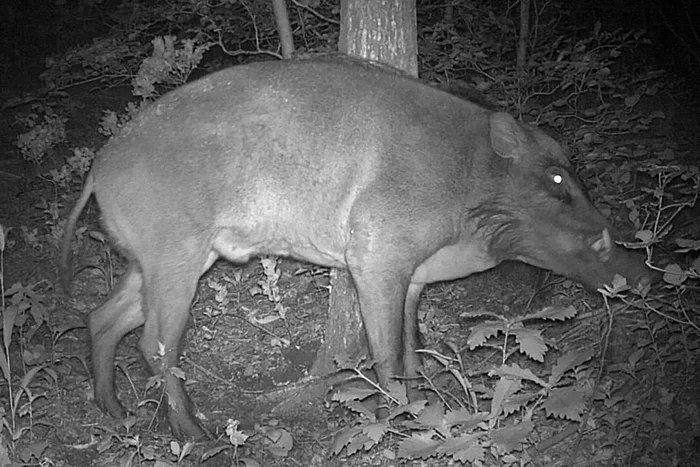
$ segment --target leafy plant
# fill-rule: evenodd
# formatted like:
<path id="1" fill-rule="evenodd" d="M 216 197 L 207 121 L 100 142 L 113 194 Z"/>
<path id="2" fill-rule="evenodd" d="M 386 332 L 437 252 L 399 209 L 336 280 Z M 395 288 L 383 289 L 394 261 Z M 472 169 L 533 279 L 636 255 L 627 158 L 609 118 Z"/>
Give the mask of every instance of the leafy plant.
<path id="1" fill-rule="evenodd" d="M 191 73 L 198 65 L 202 59 L 204 52 L 210 48 L 210 44 L 196 45 L 194 40 L 188 39 L 182 41 L 182 46 L 176 49 L 175 36 L 165 36 L 152 39 L 153 51 L 150 57 L 143 60 L 136 75 L 132 81 L 133 94 L 147 100 L 159 97 L 154 85 L 162 84 L 169 89 L 180 86 L 186 83 Z"/>
<path id="2" fill-rule="evenodd" d="M 111 110 L 105 110 L 103 113 L 103 117 L 100 121 L 98 130 L 102 135 L 107 136 L 116 135 L 121 128 L 141 111 L 147 103 L 142 101 L 138 104 L 131 102 L 128 103 L 124 112 L 122 113 L 118 113 Z"/>
<path id="3" fill-rule="evenodd" d="M 68 188 L 76 177 L 83 180 L 88 171 L 95 156 L 94 151 L 88 148 L 72 148 L 73 155 L 68 157 L 65 163 L 58 169 L 50 169 L 48 178 L 58 186 L 62 188 Z"/>
<path id="4" fill-rule="evenodd" d="M 60 219 L 61 216 L 60 209 L 61 204 L 56 200 L 49 200 L 42 198 L 39 202 L 35 204 L 34 208 L 40 210 L 44 218 L 45 225 L 48 230 L 48 235 L 44 235 L 43 238 L 47 240 L 49 244 L 57 247 L 61 240 L 63 235 L 63 230 L 64 224 Z M 41 249 L 41 244 L 37 243 Z"/>
<path id="5" fill-rule="evenodd" d="M 642 191 L 654 199 L 650 202 L 641 204 L 628 199 L 627 205 L 630 210 L 629 219 L 634 225 L 637 231 L 635 237 L 645 245 L 654 245 L 670 234 L 673 228 L 673 222 L 684 210 L 693 208 L 700 197 L 700 167 L 692 165 L 683 165 L 669 162 L 667 157 L 654 157 L 641 161 L 627 163 L 626 170 L 637 170 L 656 182 L 656 188 L 642 188 Z M 700 264 L 696 258 L 690 267 L 683 267 L 674 263 L 668 265 L 664 271 L 664 279 L 667 283 L 680 286 L 689 278 L 700 279 L 698 272 Z M 700 250 L 700 238 L 675 238 L 674 243 L 678 246 L 676 253 L 683 254 Z"/>
<path id="6" fill-rule="evenodd" d="M 79 84 L 96 81 L 111 85 L 127 84 L 136 71 L 139 65 L 148 54 L 144 45 L 146 41 L 141 35 L 146 25 L 138 23 L 138 18 L 134 18 L 135 22 L 130 26 L 120 30 L 123 34 L 116 36 L 109 35 L 98 37 L 89 44 L 75 47 L 57 57 L 48 57 L 45 62 L 46 70 L 39 76 L 44 82 L 45 90 L 53 92 L 66 89 Z"/>
<path id="7" fill-rule="evenodd" d="M 254 433 L 250 435 L 243 433 L 239 428 L 239 420 L 228 419 L 225 429 L 225 433 L 228 438 L 228 444 L 217 446 L 206 451 L 201 458 L 202 462 L 210 459 L 224 451 L 233 449 L 234 465 L 239 465 L 247 467 L 259 467 L 265 464 L 258 461 L 264 461 L 264 457 L 268 454 L 277 459 L 283 459 L 287 457 L 293 446 L 293 439 L 289 431 L 279 426 L 279 422 L 275 419 L 268 420 L 263 424 L 256 424 Z M 240 450 L 245 448 L 247 452 L 241 456 Z"/>
<path id="8" fill-rule="evenodd" d="M 457 79 L 467 81 L 481 91 L 486 91 L 492 88 L 495 82 L 502 80 L 511 61 L 508 57 L 515 52 L 515 46 L 517 35 L 517 24 L 504 12 L 495 12 L 489 5 L 479 2 L 467 2 L 462 5 L 461 12 L 464 18 L 468 18 L 469 32 L 461 30 L 453 23 L 434 16 L 440 9 L 429 10 L 419 17 L 419 58 L 421 62 L 421 77 L 428 82 L 451 81 Z"/>
<path id="9" fill-rule="evenodd" d="M 176 458 L 178 464 L 191 453 L 194 443 L 190 442 L 181 445 L 176 441 L 170 442 L 170 451 L 171 457 L 159 453 L 156 447 L 145 443 L 140 434 L 131 432 L 137 421 L 135 416 L 127 416 L 116 429 L 106 426 L 98 426 L 97 436 L 98 440 L 96 447 L 98 452 L 103 453 L 108 451 L 112 452 L 114 461 L 120 465 L 139 465 L 143 461 L 155 461 L 156 465 L 171 466 L 170 458 Z"/>
<path id="10" fill-rule="evenodd" d="M 52 107 L 38 104 L 32 106 L 34 112 L 16 117 L 17 123 L 22 125 L 29 130 L 19 135 L 14 143 L 18 148 L 23 159 L 37 166 L 41 164 L 49 153 L 57 146 L 66 140 L 66 133 L 65 126 L 67 118 L 58 115 Z"/>
<path id="11" fill-rule="evenodd" d="M 272 256 L 260 257 L 260 262 L 263 268 L 263 275 L 262 279 L 258 281 L 257 285 L 248 291 L 253 296 L 260 294 L 264 295 L 268 300 L 274 304 L 275 315 L 271 315 L 261 318 L 255 317 L 255 312 L 248 313 L 248 320 L 257 325 L 261 325 L 268 324 L 281 319 L 286 323 L 286 318 L 287 310 L 281 302 L 282 298 L 279 287 L 278 282 L 281 276 L 279 268 L 279 258 Z M 273 337 L 273 345 L 280 345 L 285 347 L 291 343 L 289 339 L 278 337 Z"/>
<path id="12" fill-rule="evenodd" d="M 485 315 L 496 319 L 474 326 L 467 342 L 471 351 L 479 347 L 498 348 L 501 354 L 501 365 L 487 374 L 494 382 L 493 387 L 472 383 L 455 347 L 455 357 L 450 358 L 435 351 L 423 352 L 438 361 L 442 368 L 438 375 L 431 378 L 425 375 L 424 389 L 436 395 L 438 402 L 417 401 L 409 404 L 400 385 L 384 390 L 373 383 L 356 368 L 351 368 L 356 377 L 370 385 L 369 389 L 355 388 L 345 389 L 335 393 L 332 399 L 359 415 L 359 422 L 338 434 L 332 447 L 332 453 L 338 455 L 344 448 L 347 455 L 374 447 L 386 435 L 392 433 L 404 437 L 398 447 L 398 457 L 404 459 L 423 459 L 449 457 L 456 461 L 482 465 L 490 454 L 507 465 L 518 461 L 512 454 L 522 449 L 534 427 L 533 416 L 542 411 L 545 416 L 579 421 L 593 392 L 589 377 L 591 370 L 586 364 L 594 354 L 591 350 L 571 351 L 559 357 L 547 377 L 541 377 L 516 363 L 507 363 L 518 352 L 541 363 L 547 348 L 539 329 L 524 324 L 529 321 L 570 319 L 576 314 L 575 309 L 552 306 L 520 317 L 510 318 L 481 311 L 462 315 L 471 318 Z M 389 416 L 381 421 L 376 418 L 371 406 L 365 402 L 369 396 L 384 396 L 389 402 Z M 441 373 L 453 378 L 462 392 L 461 397 L 442 392 L 435 380 Z"/>
<path id="13" fill-rule="evenodd" d="M 25 287 L 18 283 L 7 289 L 5 288 L 4 271 L 5 229 L 0 224 L 0 295 L 2 307 L 2 346 L 0 346 L 0 369 L 8 387 L 7 407 L 0 407 L 0 442 L 6 432 L 9 436 L 10 448 L 22 460 L 28 462 L 38 460 L 48 445 L 46 442 L 32 443 L 22 452 L 17 452 L 17 442 L 27 434 L 34 440 L 34 426 L 48 423 L 34 417 L 34 405 L 37 400 L 47 395 L 34 393 L 34 386 L 40 377 L 46 378 L 55 386 L 58 381 L 57 374 L 48 366 L 50 362 L 46 361 L 25 344 L 46 321 L 47 316 L 42 297 L 34 290 L 34 286 Z M 15 330 L 20 333 L 19 342 L 23 375 L 17 385 L 17 373 L 13 366 L 10 348 Z"/>
<path id="14" fill-rule="evenodd" d="M 109 34 L 96 38 L 89 44 L 74 47 L 64 54 L 51 57 L 46 60 L 46 70 L 41 76 L 48 91 L 62 90 L 82 83 L 96 82 L 105 87 L 132 83 L 140 96 L 152 96 L 153 83 L 182 83 L 207 50 L 216 47 L 218 54 L 213 55 L 206 66 L 210 71 L 238 62 L 237 57 L 252 55 L 267 55 L 281 57 L 277 51 L 279 40 L 270 3 L 261 2 L 235 2 L 205 3 L 186 0 L 177 0 L 168 4 L 141 2 L 128 2 L 121 7 L 103 12 L 113 26 Z M 313 50 L 334 50 L 337 42 L 338 28 L 333 19 L 319 20 L 325 18 L 337 18 L 339 10 L 335 2 L 324 2 L 314 10 L 305 5 L 294 4 L 295 14 L 290 16 L 298 42 Z M 173 37 L 181 38 L 182 47 L 176 47 Z M 153 45 L 153 51 L 149 55 L 149 44 Z"/>
<path id="15" fill-rule="evenodd" d="M 631 30 L 619 30 L 608 32 L 603 30 L 598 22 L 588 36 L 578 40 L 574 37 L 560 39 L 551 44 L 543 43 L 531 53 L 527 79 L 523 81 L 512 81 L 504 86 L 511 96 L 510 100 L 521 113 L 534 117 L 536 122 L 545 123 L 556 128 L 561 128 L 569 117 L 579 117 L 588 122 L 602 118 L 605 113 L 614 111 L 610 105 L 609 99 L 618 95 L 624 87 L 618 83 L 614 70 L 617 61 L 625 51 L 632 50 L 644 41 L 643 32 Z"/>

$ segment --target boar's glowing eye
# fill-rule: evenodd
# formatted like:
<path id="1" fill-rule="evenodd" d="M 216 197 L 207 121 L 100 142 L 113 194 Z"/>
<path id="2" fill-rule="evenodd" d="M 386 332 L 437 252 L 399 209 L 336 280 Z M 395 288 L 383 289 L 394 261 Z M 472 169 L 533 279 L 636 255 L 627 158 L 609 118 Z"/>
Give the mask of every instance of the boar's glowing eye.
<path id="1" fill-rule="evenodd" d="M 549 178 L 551 182 L 555 185 L 563 186 L 564 180 L 564 174 L 563 170 L 557 167 L 551 167 L 546 170 L 546 174 Z"/>
<path id="2" fill-rule="evenodd" d="M 569 204 L 572 202 L 571 195 L 568 190 L 569 185 L 566 181 L 566 174 L 565 170 L 555 166 L 556 167 L 551 167 L 546 170 L 546 175 L 549 180 L 549 185 L 548 189 L 551 194 L 563 203 Z"/>

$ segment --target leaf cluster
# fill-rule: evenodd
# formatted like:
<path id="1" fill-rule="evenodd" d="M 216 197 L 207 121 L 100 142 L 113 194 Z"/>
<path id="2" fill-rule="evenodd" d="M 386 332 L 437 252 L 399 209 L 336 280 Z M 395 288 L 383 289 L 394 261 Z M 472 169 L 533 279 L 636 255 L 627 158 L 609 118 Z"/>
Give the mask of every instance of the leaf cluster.
<path id="1" fill-rule="evenodd" d="M 38 400 L 47 396 L 44 392 L 36 392 L 37 387 L 44 388 L 45 382 L 54 386 L 58 384 L 58 375 L 51 366 L 49 355 L 42 345 L 34 345 L 30 344 L 32 338 L 42 326 L 48 325 L 48 317 L 42 294 L 36 290 L 36 285 L 24 286 L 19 282 L 6 289 L 4 275 L 5 229 L 0 224 L 0 289 L 2 342 L 0 342 L 0 369 L 8 389 L 6 404 L 0 405 L 0 445 L 4 447 L 0 452 L 0 461 L 7 461 L 7 453 L 4 449 L 8 438 L 11 451 L 24 462 L 35 462 L 41 459 L 42 454 L 49 444 L 45 442 L 29 442 L 20 449 L 17 443 L 27 437 L 34 441 L 34 427 L 48 424 L 41 416 L 35 416 L 35 406 Z M 19 358 L 14 357 L 11 347 L 16 341 L 20 346 Z"/>
<path id="2" fill-rule="evenodd" d="M 451 458 L 456 461 L 484 465 L 488 457 L 497 458 L 507 465 L 517 462 L 513 452 L 522 452 L 534 427 L 534 416 L 541 416 L 580 421 L 593 392 L 587 363 L 593 356 L 593 350 L 571 351 L 559 357 L 547 376 L 540 376 L 514 362 L 508 363 L 518 351 L 533 360 L 542 362 L 547 347 L 540 330 L 524 323 L 541 320 L 567 320 L 575 315 L 574 307 L 547 307 L 539 311 L 515 319 L 489 314 L 496 319 L 474 326 L 467 342 L 471 350 L 481 347 L 497 348 L 502 354 L 502 364 L 488 373 L 487 378 L 491 383 L 473 381 L 473 373 L 463 367 L 457 348 L 452 359 L 433 350 L 423 352 L 437 361 L 443 369 L 431 378 L 424 374 L 421 387 L 430 394 L 429 400 L 408 401 L 402 384 L 380 389 L 358 369 L 357 364 L 342 356 L 336 359 L 340 367 L 350 364 L 354 379 L 360 379 L 370 387 L 354 387 L 341 390 L 333 395 L 333 400 L 358 416 L 358 421 L 337 435 L 331 448 L 332 453 L 349 455 L 373 448 L 388 436 L 399 438 L 397 457 L 405 459 Z M 376 396 L 382 396 L 389 404 L 388 417 L 377 418 L 371 402 Z M 453 379 L 463 391 L 459 396 L 448 390 L 438 381 L 446 375 Z M 475 317 L 485 313 L 477 312 L 464 317 Z"/>

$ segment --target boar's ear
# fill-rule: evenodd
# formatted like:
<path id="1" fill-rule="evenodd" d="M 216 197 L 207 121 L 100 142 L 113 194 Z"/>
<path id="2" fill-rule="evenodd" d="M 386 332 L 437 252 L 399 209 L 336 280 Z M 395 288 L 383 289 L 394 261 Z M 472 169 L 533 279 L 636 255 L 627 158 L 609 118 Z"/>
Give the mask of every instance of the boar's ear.
<path id="1" fill-rule="evenodd" d="M 499 156 L 506 158 L 519 158 L 524 150 L 527 140 L 527 136 L 520 125 L 517 123 L 513 117 L 506 113 L 500 112 L 490 114 L 490 133 L 491 143 L 494 150 Z"/>

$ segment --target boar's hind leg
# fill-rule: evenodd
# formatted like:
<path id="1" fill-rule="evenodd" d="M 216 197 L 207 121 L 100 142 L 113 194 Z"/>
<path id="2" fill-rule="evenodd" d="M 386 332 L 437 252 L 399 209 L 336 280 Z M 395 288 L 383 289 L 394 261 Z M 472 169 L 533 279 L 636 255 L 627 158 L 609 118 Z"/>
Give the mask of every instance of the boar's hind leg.
<path id="1" fill-rule="evenodd" d="M 142 283 L 142 276 L 133 263 L 112 292 L 107 302 L 90 314 L 89 319 L 89 327 L 92 344 L 92 356 L 93 372 L 95 380 L 95 400 L 100 408 L 115 417 L 121 418 L 125 416 L 126 412 L 116 397 L 114 390 L 114 364 L 116 348 L 119 342 L 124 335 L 143 324 L 144 320 L 141 291 Z"/>
<path id="2" fill-rule="evenodd" d="M 172 369 L 178 366 L 180 353 L 180 344 L 188 319 L 190 307 L 201 270 L 191 256 L 183 254 L 178 257 L 171 252 L 178 250 L 174 247 L 165 261 L 151 265 L 151 269 L 144 268 L 145 287 L 144 294 L 146 319 L 139 346 L 154 375 L 163 375 L 167 402 L 168 417 L 173 434 L 180 439 L 198 439 L 206 437 L 206 433 L 192 414 L 192 405 L 184 387 L 184 382 L 173 373 Z"/>

